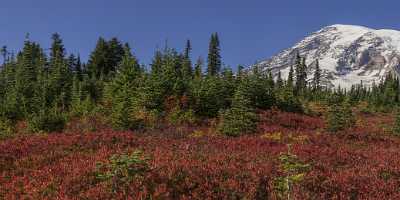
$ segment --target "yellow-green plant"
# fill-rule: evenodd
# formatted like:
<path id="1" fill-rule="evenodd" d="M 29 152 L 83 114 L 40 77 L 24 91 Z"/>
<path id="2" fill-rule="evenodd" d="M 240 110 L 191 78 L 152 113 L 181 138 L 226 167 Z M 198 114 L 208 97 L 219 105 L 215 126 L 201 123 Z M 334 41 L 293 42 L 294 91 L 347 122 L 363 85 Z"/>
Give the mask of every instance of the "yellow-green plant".
<path id="1" fill-rule="evenodd" d="M 0 139 L 2 138 L 6 138 L 12 135 L 14 131 L 14 126 L 12 124 L 11 120 L 4 118 L 0 118 Z"/>
<path id="2" fill-rule="evenodd" d="M 302 181 L 303 179 L 310 167 L 309 165 L 302 162 L 298 159 L 296 155 L 292 154 L 290 149 L 290 145 L 288 145 L 288 152 L 280 155 L 279 159 L 281 166 L 282 171 L 284 172 L 285 176 L 279 177 L 275 179 L 275 188 L 278 192 L 278 197 L 281 199 L 285 199 L 290 200 L 291 198 L 292 186 Z"/>

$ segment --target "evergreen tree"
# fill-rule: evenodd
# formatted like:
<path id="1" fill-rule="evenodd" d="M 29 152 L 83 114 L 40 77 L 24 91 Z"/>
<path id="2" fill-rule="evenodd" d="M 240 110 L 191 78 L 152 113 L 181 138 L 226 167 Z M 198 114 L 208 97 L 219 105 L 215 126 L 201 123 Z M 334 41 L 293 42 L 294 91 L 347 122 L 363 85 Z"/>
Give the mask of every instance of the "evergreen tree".
<path id="1" fill-rule="evenodd" d="M 147 78 L 145 83 L 141 89 L 141 104 L 147 109 L 152 111 L 159 112 L 165 111 L 165 106 L 170 107 L 167 105 L 166 99 L 174 98 L 175 99 L 180 97 L 186 93 L 189 84 L 189 80 L 184 78 L 182 72 L 184 56 L 177 53 L 175 49 L 173 49 L 166 47 L 163 52 L 157 51 L 153 59 L 151 66 L 151 75 Z"/>
<path id="2" fill-rule="evenodd" d="M 190 57 L 192 48 L 190 40 L 187 40 L 186 46 L 185 49 L 183 58 L 182 75 L 185 80 L 188 80 L 192 78 L 193 74 L 192 64 L 191 59 Z"/>
<path id="3" fill-rule="evenodd" d="M 306 69 L 307 67 L 305 63 L 305 58 L 302 58 L 299 53 L 297 53 L 296 58 L 295 70 L 296 78 L 296 90 L 295 90 L 297 94 L 302 94 L 306 88 L 307 86 L 307 73 Z"/>
<path id="4" fill-rule="evenodd" d="M 331 100 L 327 118 L 327 122 L 328 130 L 332 132 L 335 132 L 344 130 L 353 126 L 354 126 L 355 122 L 355 118 L 350 105 L 349 101 L 339 94 L 337 93 L 331 97 Z"/>
<path id="5" fill-rule="evenodd" d="M 208 63 L 207 74 L 210 76 L 215 76 L 219 74 L 221 67 L 221 62 L 220 47 L 220 43 L 217 32 L 211 35 L 211 37 L 209 45 L 208 59 Z"/>
<path id="6" fill-rule="evenodd" d="M 14 120 L 21 116 L 21 114 L 18 105 L 19 107 L 18 94 L 16 88 L 16 74 L 17 62 L 13 56 L 12 56 L 6 64 L 1 71 L 2 77 L 2 82 L 3 88 L 2 95 L 0 99 L 0 117 L 9 119 Z"/>
<path id="7" fill-rule="evenodd" d="M 319 65 L 319 61 L 317 58 L 315 66 L 315 70 L 313 80 L 313 90 L 316 91 L 320 90 L 320 84 L 321 74 L 321 70 Z"/>
<path id="8" fill-rule="evenodd" d="M 184 53 L 184 58 L 190 59 L 190 56 L 192 48 L 191 42 L 192 41 L 188 40 L 187 39 Z"/>
<path id="9" fill-rule="evenodd" d="M 277 81 L 276 85 L 279 90 L 276 91 L 276 103 L 278 108 L 283 111 L 290 112 L 294 112 L 301 113 L 303 112 L 303 108 L 301 103 L 298 97 L 295 95 L 294 90 L 293 79 L 293 75 L 294 71 L 292 65 L 290 68 L 286 85 L 279 87 L 279 85 L 283 84 L 280 77 L 280 72 L 279 72 Z"/>
<path id="10" fill-rule="evenodd" d="M 294 94 L 293 89 L 289 87 L 286 87 L 281 90 L 278 91 L 277 98 L 277 106 L 280 110 L 288 112 L 302 113 L 303 112 L 303 108 L 301 103 L 297 96 Z"/>
<path id="11" fill-rule="evenodd" d="M 100 77 L 101 74 L 104 68 L 106 67 L 107 63 L 106 59 L 107 47 L 108 49 L 106 40 L 100 37 L 97 42 L 95 49 L 91 54 L 88 63 L 88 69 L 90 73 L 91 76 L 96 78 Z"/>
<path id="12" fill-rule="evenodd" d="M 221 96 L 223 101 L 222 105 L 226 108 L 226 107 L 230 107 L 232 103 L 232 98 L 234 94 L 236 86 L 236 80 L 234 79 L 234 75 L 232 69 L 229 67 L 224 67 L 221 74 L 221 79 L 222 77 L 221 84 L 220 94 Z"/>
<path id="13" fill-rule="evenodd" d="M 281 71 L 279 71 L 277 77 L 276 86 L 278 90 L 282 89 L 284 85 L 283 79 L 282 78 Z"/>
<path id="14" fill-rule="evenodd" d="M 387 108 L 391 108 L 396 105 L 399 101 L 399 82 L 390 72 L 386 77 L 382 84 L 381 88 L 382 88 L 381 94 L 384 93 L 381 96 L 382 100 L 381 101 L 383 106 Z"/>
<path id="15" fill-rule="evenodd" d="M 393 129 L 393 131 L 394 135 L 399 136 L 400 136 L 400 113 L 398 110 L 397 112 L 395 122 Z"/>
<path id="16" fill-rule="evenodd" d="M 58 34 L 53 34 L 52 39 L 51 51 L 50 58 L 50 65 L 51 73 L 50 77 L 51 99 L 54 103 L 56 108 L 60 109 L 61 111 L 65 111 L 68 107 L 70 102 L 72 82 L 72 72 L 65 58 L 65 51 L 64 46 L 62 40 Z"/>
<path id="17" fill-rule="evenodd" d="M 272 74 L 272 70 L 268 70 L 267 81 L 268 88 L 269 86 L 271 90 L 272 92 L 272 90 L 275 86 L 274 78 Z"/>
<path id="18" fill-rule="evenodd" d="M 140 85 L 140 76 L 141 72 L 140 67 L 136 58 L 132 54 L 129 46 L 126 46 L 124 55 L 116 75 L 112 82 L 107 86 L 107 93 L 108 97 L 111 101 L 112 105 L 111 116 L 110 114 L 112 125 L 117 129 L 122 129 L 122 130 L 138 128 L 139 124 L 135 117 L 135 108 L 138 96 L 136 88 Z"/>
<path id="19" fill-rule="evenodd" d="M 150 63 L 151 68 L 151 72 L 153 75 L 157 75 L 161 73 L 163 65 L 163 56 L 162 54 L 158 49 L 155 53 L 154 57 L 151 64 Z"/>
<path id="20" fill-rule="evenodd" d="M 296 53 L 295 64 L 295 69 L 294 67 L 295 72 L 295 76 L 296 88 L 298 87 L 296 86 L 301 84 L 302 65 L 302 59 L 299 52 Z"/>
<path id="21" fill-rule="evenodd" d="M 115 72 L 125 54 L 124 46 L 128 45 L 129 46 L 128 44 L 122 44 L 121 41 L 118 40 L 118 38 L 114 37 L 107 43 L 107 62 L 107 66 L 103 71 L 104 75 L 106 75 L 106 76 L 111 73 Z"/>
<path id="22" fill-rule="evenodd" d="M 250 99 L 246 95 L 247 85 L 240 85 L 236 91 L 233 99 L 233 103 L 232 107 L 221 114 L 219 127 L 219 131 L 224 134 L 230 136 L 240 136 L 240 135 L 252 133 L 256 131 L 257 123 L 258 118 L 256 114 Z"/>
<path id="23" fill-rule="evenodd" d="M 17 95 L 16 103 L 18 104 L 19 109 L 22 113 L 19 114 L 23 116 L 28 116 L 32 111 L 34 92 L 37 75 L 37 69 L 35 68 L 34 53 L 35 44 L 27 40 L 25 42 L 23 51 L 19 54 L 18 58 L 17 65 L 15 80 L 15 91 L 14 95 Z"/>
<path id="24" fill-rule="evenodd" d="M 34 91 L 34 101 L 33 106 L 34 104 L 34 111 L 32 112 L 39 112 L 42 110 L 46 110 L 50 105 L 51 107 L 50 96 L 49 74 L 46 65 L 46 58 L 44 52 L 40 48 L 40 53 L 36 56 L 38 56 L 36 67 L 36 71 L 37 75 Z"/>
<path id="25" fill-rule="evenodd" d="M 284 88 L 277 91 L 277 102 L 276 102 L 279 109 L 280 109 L 287 112 L 296 112 L 300 113 L 303 112 L 303 108 L 301 103 L 297 96 L 295 94 L 294 89 L 294 73 L 293 66 L 290 66 L 290 70 L 289 71 L 288 76 L 285 87 Z M 277 85 L 279 85 L 279 77 L 278 75 Z"/>
<path id="26" fill-rule="evenodd" d="M 275 105 L 275 93 L 274 82 L 271 74 L 267 73 L 261 73 L 256 69 L 253 73 L 246 76 L 240 81 L 239 85 L 243 88 L 248 88 L 243 92 L 246 92 L 246 95 L 254 106 L 255 108 L 262 109 L 268 109 Z"/>
<path id="27" fill-rule="evenodd" d="M 183 78 L 182 71 L 182 67 L 183 59 L 181 55 L 177 53 L 178 52 L 174 49 L 169 48 L 165 48 L 163 56 L 163 65 L 162 72 L 160 75 L 161 78 L 166 92 L 166 94 L 168 90 L 169 95 L 172 95 L 179 96 L 183 94 L 185 90 L 185 84 Z"/>
<path id="28" fill-rule="evenodd" d="M 94 110 L 95 106 L 87 90 L 86 85 L 87 78 L 86 75 L 84 79 L 82 76 L 82 80 L 79 79 L 79 75 L 75 74 L 73 78 L 72 92 L 71 97 L 71 108 L 70 108 L 72 116 L 81 117 L 81 116 L 85 117 L 87 116 Z"/>
<path id="29" fill-rule="evenodd" d="M 301 71 L 301 83 L 302 83 L 301 85 L 303 90 L 305 90 L 307 87 L 308 82 L 307 81 L 307 71 L 306 58 L 302 58 Z"/>
<path id="30" fill-rule="evenodd" d="M 50 66 L 53 67 L 65 62 L 65 54 L 66 56 L 65 50 L 62 39 L 58 33 L 54 33 L 52 36 L 52 42 L 50 50 L 51 50 L 50 55 Z"/>
<path id="31" fill-rule="evenodd" d="M 71 95 L 71 111 L 72 115 L 77 115 L 78 117 L 81 113 L 80 108 L 81 110 L 80 104 L 81 106 L 82 96 L 82 82 L 78 79 L 77 75 L 74 75 L 73 77 L 73 81 Z"/>
<path id="32" fill-rule="evenodd" d="M 288 74 L 287 85 L 288 88 L 292 88 L 294 87 L 294 83 L 292 82 L 294 82 L 293 73 L 294 73 L 293 68 L 294 67 L 290 66 L 290 69 Z"/>
<path id="33" fill-rule="evenodd" d="M 195 101 L 193 106 L 195 111 L 198 116 L 209 117 L 216 117 L 221 109 L 226 109 L 229 105 L 230 100 L 231 96 L 229 96 L 229 92 L 225 91 L 224 81 L 218 77 L 211 76 L 204 79 L 199 79 L 193 87 L 192 85 L 191 94 Z"/>
<path id="34" fill-rule="evenodd" d="M 116 38 L 112 38 L 109 42 L 104 39 L 100 37 L 97 42 L 95 49 L 91 54 L 88 63 L 88 69 L 91 76 L 100 79 L 100 77 L 107 78 L 109 74 L 114 72 L 118 66 L 124 54 L 124 48 L 120 41 Z"/>

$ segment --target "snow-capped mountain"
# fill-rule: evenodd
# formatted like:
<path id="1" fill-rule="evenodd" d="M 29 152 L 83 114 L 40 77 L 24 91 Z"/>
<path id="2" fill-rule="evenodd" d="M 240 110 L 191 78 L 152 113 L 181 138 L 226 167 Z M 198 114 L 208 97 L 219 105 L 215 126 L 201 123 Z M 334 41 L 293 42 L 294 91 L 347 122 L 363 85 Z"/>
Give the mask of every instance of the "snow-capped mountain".
<path id="1" fill-rule="evenodd" d="M 382 31 L 360 26 L 346 25 L 333 25 L 324 28 L 312 34 L 292 47 L 267 60 L 261 62 L 256 64 L 263 69 L 271 69 L 275 76 L 280 70 L 283 78 L 287 77 L 291 65 L 294 64 L 297 51 L 302 57 L 306 57 L 306 63 L 308 66 L 308 78 L 312 78 L 315 67 L 316 60 L 318 59 L 322 73 L 323 82 L 327 87 L 339 86 L 347 88 L 355 84 L 359 84 L 362 80 L 364 84 L 369 85 L 374 82 L 378 83 L 388 73 L 394 73 L 398 74 L 400 70 L 400 31 L 383 29 Z"/>

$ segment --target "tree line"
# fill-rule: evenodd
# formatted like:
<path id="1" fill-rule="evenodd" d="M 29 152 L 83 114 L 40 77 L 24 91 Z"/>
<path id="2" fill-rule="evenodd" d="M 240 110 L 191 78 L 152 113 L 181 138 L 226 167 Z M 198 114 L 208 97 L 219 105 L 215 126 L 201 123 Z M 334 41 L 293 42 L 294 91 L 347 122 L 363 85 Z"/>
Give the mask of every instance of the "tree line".
<path id="1" fill-rule="evenodd" d="M 398 78 L 390 74 L 381 82 L 370 87 L 361 84 L 352 86 L 350 90 L 324 87 L 321 83 L 321 71 L 318 60 L 313 68 L 312 78 L 307 77 L 310 66 L 306 66 L 306 60 L 298 53 L 287 77 L 282 77 L 280 72 L 275 74 L 256 65 L 249 70 L 239 65 L 235 71 L 222 63 L 220 41 L 218 33 L 213 33 L 210 39 L 207 60 L 198 57 L 193 63 L 191 40 L 186 41 L 182 52 L 169 47 L 156 51 L 149 66 L 141 65 L 128 43 L 124 43 L 117 38 L 105 39 L 100 37 L 87 62 L 82 62 L 79 55 L 67 54 L 60 34 L 52 34 L 50 52 L 46 53 L 41 45 L 26 38 L 23 48 L 16 54 L 10 53 L 6 46 L 0 50 L 4 61 L 1 66 L 0 77 L 0 129 L 7 130 L 18 121 L 27 121 L 29 131 L 36 132 L 44 131 L 49 132 L 62 130 L 66 122 L 73 118 L 81 118 L 100 113 L 116 130 L 133 130 L 158 126 L 162 123 L 185 124 L 196 124 L 208 119 L 218 119 L 217 129 L 223 134 L 235 136 L 255 131 L 258 118 L 257 111 L 274 108 L 289 112 L 304 112 L 308 102 L 321 102 L 336 106 L 338 111 L 346 105 L 356 105 L 362 102 L 368 102 L 366 109 L 372 111 L 383 110 L 399 104 L 399 83 Z"/>

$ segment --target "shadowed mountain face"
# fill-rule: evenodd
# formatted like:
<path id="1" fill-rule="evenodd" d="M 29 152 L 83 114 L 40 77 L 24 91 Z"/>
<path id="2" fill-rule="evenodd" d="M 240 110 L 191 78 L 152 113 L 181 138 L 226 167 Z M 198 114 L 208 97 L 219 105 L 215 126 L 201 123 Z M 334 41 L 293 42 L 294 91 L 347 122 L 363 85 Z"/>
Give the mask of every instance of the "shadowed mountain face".
<path id="1" fill-rule="evenodd" d="M 386 74 L 391 72 L 398 73 L 400 69 L 400 31 L 390 30 L 376 30 L 360 26 L 342 25 L 333 25 L 324 28 L 319 31 L 312 34 L 292 47 L 267 60 L 261 62 L 256 64 L 264 70 L 271 69 L 275 75 L 281 70 L 283 78 L 287 77 L 291 65 L 294 65 L 296 55 L 298 51 L 302 57 L 306 57 L 308 68 L 308 78 L 312 78 L 315 67 L 315 62 L 318 58 L 321 70 L 322 70 L 323 84 L 329 87 L 343 87 L 348 88 L 352 85 L 359 84 L 362 80 L 363 84 L 370 85 L 374 82 L 378 83 Z"/>

